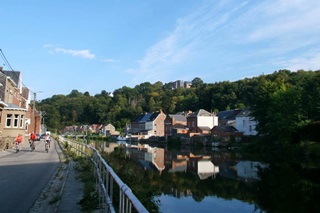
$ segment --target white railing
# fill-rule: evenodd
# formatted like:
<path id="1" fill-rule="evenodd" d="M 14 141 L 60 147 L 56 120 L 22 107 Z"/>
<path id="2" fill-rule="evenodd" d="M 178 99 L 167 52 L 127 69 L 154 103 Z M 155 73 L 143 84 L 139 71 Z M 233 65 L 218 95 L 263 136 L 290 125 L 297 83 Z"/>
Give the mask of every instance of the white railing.
<path id="1" fill-rule="evenodd" d="M 94 167 L 93 171 L 94 175 L 96 181 L 97 191 L 99 195 L 99 208 L 104 210 L 104 212 L 116 213 L 113 200 L 114 198 L 114 183 L 118 185 L 119 191 L 119 199 L 118 212 L 125 213 L 131 213 L 133 207 L 138 213 L 143 213 L 148 212 L 145 208 L 132 192 L 130 188 L 125 184 L 123 182 L 113 170 L 106 162 L 101 156 L 99 152 L 95 148 L 84 143 L 74 141 L 67 139 L 62 136 L 59 136 L 59 141 L 65 144 L 69 144 L 66 146 L 70 147 L 70 151 L 74 152 L 77 156 L 86 157 L 90 159 Z"/>

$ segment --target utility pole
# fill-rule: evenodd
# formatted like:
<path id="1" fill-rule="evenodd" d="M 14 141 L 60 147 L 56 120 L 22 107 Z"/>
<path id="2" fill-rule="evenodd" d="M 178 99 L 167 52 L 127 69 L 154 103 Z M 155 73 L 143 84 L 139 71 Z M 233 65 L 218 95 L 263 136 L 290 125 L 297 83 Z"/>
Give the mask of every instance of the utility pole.
<path id="1" fill-rule="evenodd" d="M 46 114 L 43 110 L 41 113 L 42 119 L 41 132 L 42 135 L 45 131 L 45 126 L 44 117 Z"/>
<path id="2" fill-rule="evenodd" d="M 35 113 L 35 109 L 36 97 L 37 92 L 39 93 L 42 93 L 42 91 L 39 91 L 35 92 L 33 92 L 34 96 L 33 105 L 32 113 L 32 117 L 34 122 L 33 128 L 33 132 L 36 133 L 36 124 Z M 40 122 L 41 124 L 41 119 Z"/>
<path id="3" fill-rule="evenodd" d="M 36 92 L 34 92 L 33 108 L 32 112 L 33 122 L 34 120 L 33 130 L 34 134 L 36 131 L 36 127 L 35 112 L 35 108 L 36 96 Z"/>

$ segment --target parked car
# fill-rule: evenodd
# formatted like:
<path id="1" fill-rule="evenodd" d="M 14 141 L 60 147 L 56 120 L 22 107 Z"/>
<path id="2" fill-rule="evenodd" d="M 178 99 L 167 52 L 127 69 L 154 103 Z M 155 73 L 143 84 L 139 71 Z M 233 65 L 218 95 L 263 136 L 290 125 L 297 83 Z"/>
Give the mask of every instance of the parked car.
<path id="1" fill-rule="evenodd" d="M 37 133 L 36 136 L 36 141 L 40 141 L 40 136 L 41 138 L 40 134 Z"/>
<path id="2" fill-rule="evenodd" d="M 45 139 L 46 134 L 42 134 L 40 137 L 40 139 Z"/>

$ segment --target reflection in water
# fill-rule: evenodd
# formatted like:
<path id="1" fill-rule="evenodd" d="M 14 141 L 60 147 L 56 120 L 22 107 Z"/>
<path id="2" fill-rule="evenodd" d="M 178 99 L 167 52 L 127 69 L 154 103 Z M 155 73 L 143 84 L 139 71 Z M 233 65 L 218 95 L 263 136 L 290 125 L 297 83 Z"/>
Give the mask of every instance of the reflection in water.
<path id="1" fill-rule="evenodd" d="M 202 161 L 198 161 L 198 175 L 201 180 L 203 180 L 213 176 L 215 177 L 216 174 L 219 173 L 219 167 L 214 165 L 210 160 L 200 160 Z"/>
<path id="2" fill-rule="evenodd" d="M 285 162 L 279 162 L 268 164 L 257 161 L 250 161 L 242 159 L 240 155 L 236 153 L 227 151 L 189 150 L 185 147 L 179 150 L 170 150 L 165 147 L 158 147 L 145 144 L 109 143 L 98 143 L 94 145 L 107 153 L 119 146 L 123 147 L 126 157 L 139 162 L 142 168 L 149 173 L 143 184 L 149 184 L 154 190 L 154 195 L 160 202 L 160 210 L 163 212 L 196 212 L 200 209 L 207 212 L 226 212 L 236 207 L 236 212 L 319 212 L 320 208 L 316 199 L 320 197 L 319 182 L 319 169 L 311 169 L 304 165 Z"/>

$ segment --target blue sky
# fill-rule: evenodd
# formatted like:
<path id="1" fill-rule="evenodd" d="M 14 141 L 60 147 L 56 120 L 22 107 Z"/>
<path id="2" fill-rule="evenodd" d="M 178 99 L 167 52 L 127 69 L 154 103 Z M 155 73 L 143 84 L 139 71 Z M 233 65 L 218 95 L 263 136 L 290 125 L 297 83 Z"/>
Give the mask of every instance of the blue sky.
<path id="1" fill-rule="evenodd" d="M 0 6 L 1 20 L 0 47 L 13 69 L 22 72 L 22 82 L 33 92 L 43 91 L 36 94 L 38 99 L 44 99 L 56 94 L 67 95 L 74 89 L 94 95 L 104 90 L 111 92 L 124 86 L 133 87 L 144 82 L 154 83 L 158 81 L 165 83 L 178 80 L 192 81 L 195 77 L 199 77 L 206 83 L 213 83 L 223 81 L 233 81 L 271 73 L 280 69 L 299 70 L 320 70 L 320 0 L 195 0 L 77 0 L 2 0 Z M 11 69 L 0 57 L 0 64 L 6 71 Z"/>

